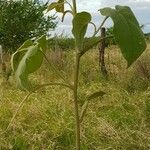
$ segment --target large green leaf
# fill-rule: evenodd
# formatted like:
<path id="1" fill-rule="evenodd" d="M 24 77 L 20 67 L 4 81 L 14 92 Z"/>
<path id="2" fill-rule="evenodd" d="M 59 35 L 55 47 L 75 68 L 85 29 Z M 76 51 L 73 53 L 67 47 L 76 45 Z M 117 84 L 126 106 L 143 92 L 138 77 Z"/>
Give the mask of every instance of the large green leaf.
<path id="1" fill-rule="evenodd" d="M 80 51 L 84 50 L 83 49 L 84 36 L 85 36 L 88 25 L 90 23 L 91 19 L 91 15 L 89 13 L 85 12 L 80 12 L 82 13 L 77 13 L 74 18 L 73 21 L 73 27 L 72 32 L 75 38 L 77 47 L 79 50 Z"/>
<path id="2" fill-rule="evenodd" d="M 27 49 L 30 45 L 31 47 L 33 43 L 31 40 L 28 40 L 24 42 L 17 50 L 13 55 L 12 53 L 11 60 L 11 66 L 13 71 L 15 72 L 17 68 L 20 61 L 27 50 Z"/>
<path id="3" fill-rule="evenodd" d="M 31 73 L 35 72 L 41 65 L 43 60 L 43 55 L 40 48 L 39 44 L 35 44 L 37 45 L 30 46 L 28 49 L 28 50 L 22 58 L 15 73 L 15 75 L 17 82 L 17 86 L 22 89 L 25 90 L 31 90 L 32 88 L 32 87 L 28 79 L 28 75 Z"/>
<path id="4" fill-rule="evenodd" d="M 31 39 L 29 39 L 25 41 L 17 50 L 18 51 L 26 48 L 30 46 L 32 46 L 33 43 Z"/>
<path id="5" fill-rule="evenodd" d="M 42 36 L 34 42 L 37 43 L 39 43 L 39 45 L 44 53 L 45 51 L 46 53 L 47 48 L 47 44 L 48 44 L 46 39 L 46 35 L 44 35 Z"/>
<path id="6" fill-rule="evenodd" d="M 116 9 L 108 8 L 104 8 L 100 10 L 101 14 L 105 16 L 111 17 L 114 23 L 114 35 L 116 39 L 124 57 L 127 61 L 128 63 L 128 67 L 141 55 L 146 48 L 146 44 L 143 32 L 142 31 L 140 28 L 139 24 L 131 9 L 127 6 L 118 6 L 118 5 L 114 8 Z"/>
<path id="7" fill-rule="evenodd" d="M 20 61 L 26 52 L 27 50 L 27 48 L 17 51 L 13 54 L 12 53 L 11 60 L 11 67 L 14 73 L 16 71 Z"/>
<path id="8" fill-rule="evenodd" d="M 30 39 L 24 42 L 17 50 L 13 55 L 12 53 L 11 62 L 11 66 L 13 71 L 15 72 L 17 69 L 18 65 L 20 62 L 22 58 L 26 52 L 29 48 L 31 46 L 34 44 L 37 44 L 38 43 L 41 48 L 42 51 L 45 52 L 47 48 L 47 44 L 46 35 L 44 35 L 42 36 L 33 43 L 31 39 L 30 41 Z"/>
<path id="9" fill-rule="evenodd" d="M 34 72 L 41 66 L 43 59 L 43 53 L 46 51 L 47 47 L 47 43 L 46 36 L 44 35 L 35 41 L 34 43 L 30 40 L 28 40 L 25 42 L 23 44 L 12 56 L 11 60 L 12 68 L 15 73 L 15 75 L 17 82 L 17 86 L 22 89 L 25 90 L 31 90 L 32 88 L 32 87 L 28 79 L 29 74 L 33 73 Z"/>

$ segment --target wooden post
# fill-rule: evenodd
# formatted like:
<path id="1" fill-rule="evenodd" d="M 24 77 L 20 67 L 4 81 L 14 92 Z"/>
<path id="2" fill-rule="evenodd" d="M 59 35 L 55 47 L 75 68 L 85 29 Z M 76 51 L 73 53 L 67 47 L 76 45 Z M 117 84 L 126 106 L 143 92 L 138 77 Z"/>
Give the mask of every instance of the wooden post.
<path id="1" fill-rule="evenodd" d="M 3 72 L 5 75 L 6 71 L 6 65 L 3 58 L 3 50 L 1 44 L 0 47 L 0 55 L 1 63 L 2 67 L 1 65 L 2 74 Z"/>
<path id="2" fill-rule="evenodd" d="M 100 44 L 99 47 L 99 60 L 100 70 L 103 76 L 106 77 L 107 77 L 108 73 L 105 65 L 105 38 L 104 40 L 106 33 L 106 31 L 104 27 L 101 29 L 101 38 L 103 38 L 103 39 Z"/>

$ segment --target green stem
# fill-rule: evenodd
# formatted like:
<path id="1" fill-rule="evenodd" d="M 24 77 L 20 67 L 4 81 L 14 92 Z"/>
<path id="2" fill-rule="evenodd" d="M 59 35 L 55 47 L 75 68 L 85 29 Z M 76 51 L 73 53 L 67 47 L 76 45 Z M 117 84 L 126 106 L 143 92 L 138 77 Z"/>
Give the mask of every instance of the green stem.
<path id="1" fill-rule="evenodd" d="M 93 37 L 96 36 L 96 35 L 101 29 L 108 18 L 109 17 L 105 17 L 99 28 L 97 29 L 93 36 Z"/>
<path id="2" fill-rule="evenodd" d="M 95 24 L 92 22 L 88 23 L 92 25 L 93 25 L 94 29 L 94 35 L 97 31 L 97 28 Z"/>
<path id="3" fill-rule="evenodd" d="M 79 52 L 78 54 L 77 52 L 76 57 L 75 71 L 74 78 L 74 106 L 75 112 L 76 126 L 76 150 L 80 150 L 80 119 L 79 115 L 78 100 L 78 85 L 79 71 L 80 56 Z"/>
<path id="4" fill-rule="evenodd" d="M 66 2 L 65 0 L 66 4 L 68 4 L 72 12 L 73 10 L 73 8 L 71 4 L 66 0 Z"/>
<path id="5" fill-rule="evenodd" d="M 76 134 L 76 150 L 80 150 L 81 146 L 80 145 L 80 118 L 79 113 L 78 98 L 78 83 L 79 73 L 80 57 L 81 57 L 80 52 L 79 54 L 77 47 L 76 49 L 76 60 L 75 65 L 74 80 L 74 89 L 73 93 L 74 99 L 74 108 L 75 114 L 76 128 L 75 126 L 76 130 L 75 128 Z M 77 0 L 72 0 L 73 4 L 73 16 L 75 16 L 77 12 L 76 1 Z M 75 44 L 76 46 L 76 42 L 75 40 Z"/>
<path id="6" fill-rule="evenodd" d="M 73 11 L 74 17 L 77 12 L 76 0 L 73 0 Z"/>

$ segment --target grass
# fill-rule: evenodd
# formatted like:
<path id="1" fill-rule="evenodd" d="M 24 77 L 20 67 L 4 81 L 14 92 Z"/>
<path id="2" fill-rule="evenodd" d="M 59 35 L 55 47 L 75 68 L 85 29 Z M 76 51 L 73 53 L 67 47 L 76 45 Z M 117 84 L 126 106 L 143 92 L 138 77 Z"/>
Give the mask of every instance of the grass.
<path id="1" fill-rule="evenodd" d="M 150 95 L 149 80 L 143 75 L 142 68 L 139 72 L 138 62 L 133 65 L 130 69 L 126 70 L 125 62 L 122 58 L 117 47 L 111 47 L 107 49 L 106 57 L 108 70 L 109 74 L 109 80 L 104 79 L 99 72 L 98 61 L 98 53 L 96 49 L 91 50 L 86 56 L 82 58 L 82 62 L 80 76 L 80 105 L 82 106 L 85 100 L 85 96 L 88 95 L 94 91 L 104 90 L 106 93 L 103 98 L 99 98 L 95 99 L 90 102 L 86 116 L 82 124 L 81 134 L 82 140 L 82 150 L 150 150 Z M 0 87 L 0 150 L 6 150 L 10 149 L 17 150 L 74 150 L 75 141 L 74 138 L 74 118 L 72 102 L 72 93 L 67 89 L 59 87 L 46 87 L 35 93 L 28 99 L 10 127 L 6 132 L 4 132 L 20 103 L 27 93 L 21 91 L 16 89 L 14 80 L 11 76 L 10 84 L 3 82 Z M 55 73 L 48 69 L 46 62 L 44 64 L 38 72 L 30 76 L 35 84 L 44 83 L 61 80 L 57 78 Z M 70 81 L 73 79 L 72 72 L 74 56 L 73 56 L 72 51 L 68 51 L 63 54 L 63 58 L 61 65 L 55 64 L 57 66 L 64 76 L 68 77 Z M 150 46 L 148 46 L 147 50 L 140 59 L 141 63 L 147 57 L 149 56 L 149 52 Z"/>

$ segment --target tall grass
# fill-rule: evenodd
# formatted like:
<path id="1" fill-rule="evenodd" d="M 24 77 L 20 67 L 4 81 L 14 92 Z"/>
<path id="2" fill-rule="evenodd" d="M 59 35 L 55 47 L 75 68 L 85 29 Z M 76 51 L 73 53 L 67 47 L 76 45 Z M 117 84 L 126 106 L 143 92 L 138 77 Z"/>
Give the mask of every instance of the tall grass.
<path id="1" fill-rule="evenodd" d="M 79 97 L 80 101 L 80 106 L 82 106 L 85 100 L 85 96 L 88 95 L 94 91 L 104 90 L 106 93 L 103 98 L 99 98 L 95 99 L 90 102 L 86 116 L 82 124 L 81 134 L 82 142 L 83 140 L 82 150 L 150 150 L 150 97 L 149 80 L 137 69 L 139 66 L 138 62 L 133 65 L 129 70 L 124 70 L 126 67 L 125 62 L 119 53 L 119 50 L 115 45 L 106 49 L 106 62 L 109 75 L 109 80 L 105 80 L 100 73 L 98 63 L 98 52 L 96 48 L 87 53 L 82 59 L 80 76 L 81 80 L 80 84 L 80 93 Z M 0 149 L 5 150 L 9 149 L 30 150 L 74 150 L 74 115 L 72 111 L 72 93 L 67 89 L 59 87 L 49 87 L 41 89 L 39 92 L 33 94 L 26 102 L 24 106 L 11 125 L 7 132 L 4 132 L 8 124 L 23 98 L 25 97 L 26 93 L 16 89 L 13 77 L 10 78 L 11 85 L 9 84 L 3 83 L 0 88 Z M 45 61 L 43 65 L 39 71 L 31 76 L 35 84 L 44 83 L 61 80 L 48 67 Z M 63 65 L 58 67 L 57 62 L 53 61 L 53 65 L 59 68 L 64 76 L 69 77 L 70 81 L 73 79 L 72 70 L 74 63 L 74 56 L 72 51 L 65 51 L 62 58 L 56 57 L 59 59 L 63 59 Z M 139 60 L 142 63 L 148 55 L 150 46 Z M 51 52 L 48 52 L 49 59 L 53 60 L 55 56 L 51 55 Z M 149 64 L 150 62 L 145 62 Z"/>

